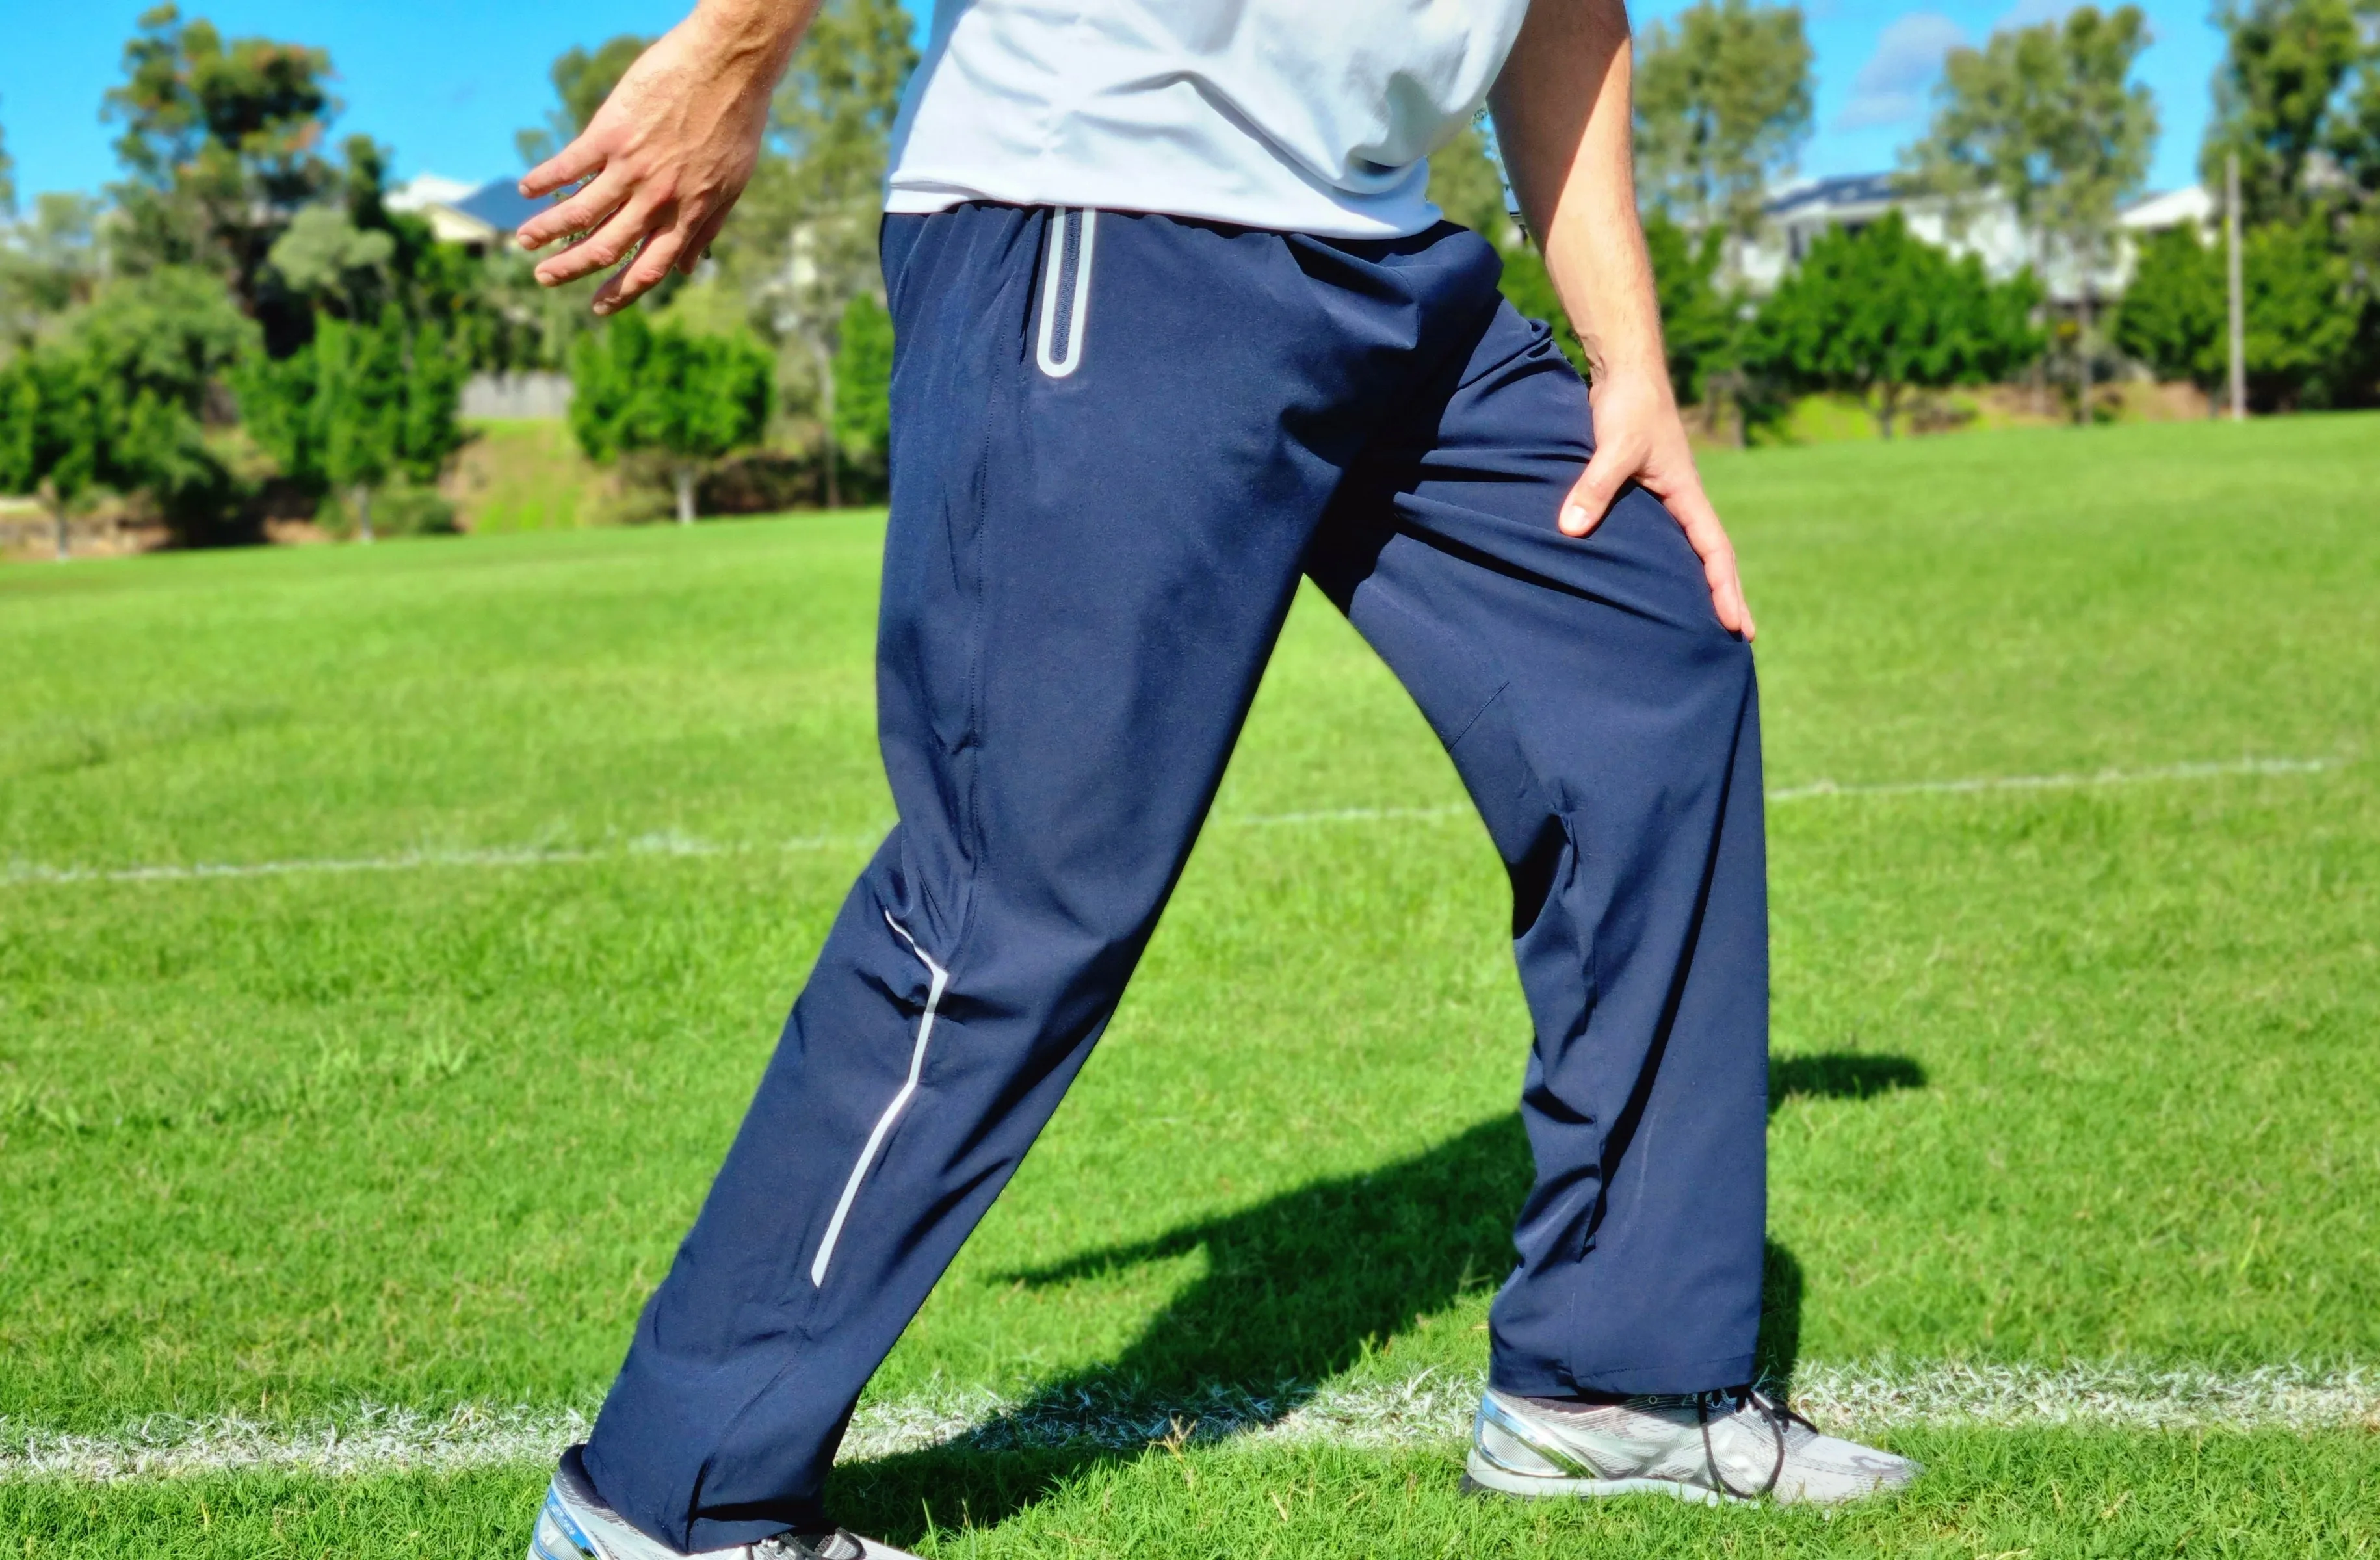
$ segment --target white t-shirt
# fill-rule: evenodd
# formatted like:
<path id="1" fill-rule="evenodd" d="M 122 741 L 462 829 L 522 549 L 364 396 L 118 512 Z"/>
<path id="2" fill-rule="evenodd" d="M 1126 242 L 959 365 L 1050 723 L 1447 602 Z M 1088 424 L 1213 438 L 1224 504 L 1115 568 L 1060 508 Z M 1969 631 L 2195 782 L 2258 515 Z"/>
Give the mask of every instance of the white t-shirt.
<path id="1" fill-rule="evenodd" d="M 906 94 L 893 137 L 887 211 L 925 213 L 969 200 L 1150 212 L 1337 237 L 1385 237 L 1421 232 L 1439 219 L 1426 194 L 1427 158 L 1475 115 L 1518 31 L 1529 0 L 939 0 L 930 44 Z"/>

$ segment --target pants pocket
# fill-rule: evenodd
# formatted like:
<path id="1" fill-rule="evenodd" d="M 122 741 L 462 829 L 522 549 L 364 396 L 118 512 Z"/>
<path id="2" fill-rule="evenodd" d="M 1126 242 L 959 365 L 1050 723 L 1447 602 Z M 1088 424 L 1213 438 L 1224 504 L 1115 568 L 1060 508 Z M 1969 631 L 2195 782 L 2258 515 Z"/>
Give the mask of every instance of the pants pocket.
<path id="1" fill-rule="evenodd" d="M 1054 380 L 1070 377 L 1083 361 L 1098 216 L 1097 210 L 1056 208 L 1046 248 L 1036 350 L 1036 364 L 1044 375 Z"/>

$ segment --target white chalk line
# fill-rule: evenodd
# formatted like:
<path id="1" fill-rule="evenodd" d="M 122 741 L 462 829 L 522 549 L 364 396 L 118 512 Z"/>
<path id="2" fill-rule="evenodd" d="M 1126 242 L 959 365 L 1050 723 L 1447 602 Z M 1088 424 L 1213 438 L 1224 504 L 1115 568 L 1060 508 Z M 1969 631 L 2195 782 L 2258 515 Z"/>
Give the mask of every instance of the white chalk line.
<path id="1" fill-rule="evenodd" d="M 2380 1428 L 2380 1372 L 2281 1365 L 2239 1373 L 2103 1365 L 1882 1364 L 1801 1367 L 1792 1383 L 1792 1402 L 1823 1426 L 1856 1434 L 1912 1426 L 2137 1431 Z M 1070 1445 L 1133 1452 L 1170 1439 L 1176 1444 L 1329 1442 L 1366 1448 L 1458 1445 L 1463 1439 L 1483 1383 L 1477 1374 L 1427 1371 L 1399 1381 L 1256 1394 L 1221 1388 L 1171 1398 L 1094 1385 L 1014 1399 L 981 1390 L 864 1405 L 854 1418 L 838 1460 L 858 1462 L 951 1445 L 986 1450 Z M 0 1418 L 0 1480 L 51 1478 L 92 1481 L 275 1469 L 342 1475 L 543 1461 L 587 1434 L 590 1418 L 582 1408 L 462 1406 L 442 1413 L 369 1404 L 299 1424 L 268 1424 L 237 1416 L 198 1419 L 154 1415 L 109 1436 L 40 1432 Z"/>
<path id="2" fill-rule="evenodd" d="M 55 866 L 19 862 L 0 866 L 0 886 L 175 882 L 299 876 L 402 872 L 440 868 L 500 868 L 585 864 L 645 857 L 712 857 L 871 848 L 884 837 L 883 828 L 868 833 L 808 836 L 771 843 L 721 842 L 673 832 L 640 836 L 615 846 L 564 847 L 428 848 L 382 856 L 295 859 L 254 863 L 152 865 L 115 867 Z M 2345 756 L 2304 758 L 2255 758 L 2180 764 L 2140 769 L 1868 783 L 1823 781 L 1769 791 L 1765 799 L 1772 804 L 1828 798 L 2053 791 L 2260 775 L 2299 775 L 2340 768 L 2352 761 Z M 1216 827 L 1253 828 L 1431 820 L 1473 816 L 1468 804 L 1354 807 L 1256 815 L 1217 815 Z"/>
<path id="3" fill-rule="evenodd" d="M 58 867 L 16 862 L 0 868 L 0 884 L 57 885 L 99 882 L 169 882 L 299 876 L 403 872 L 436 868 L 534 867 L 652 857 L 711 857 L 776 853 L 790 853 L 875 846 L 884 835 L 881 829 L 868 834 L 811 836 L 762 844 L 711 841 L 674 833 L 641 836 L 613 847 L 510 847 L 455 849 L 428 848 L 382 856 L 338 858 L 304 858 L 252 863 L 134 865 L 124 867 Z"/>
<path id="4" fill-rule="evenodd" d="M 1767 792 L 1769 803 L 1791 802 L 1835 796 L 1883 796 L 2081 789 L 2105 786 L 2193 780 L 2240 776 L 2310 774 L 2342 768 L 2352 761 L 2341 756 L 2306 758 L 2242 758 L 2225 761 L 2195 762 L 2130 770 L 2110 768 L 2089 772 L 1872 783 L 1839 783 L 1828 780 Z"/>

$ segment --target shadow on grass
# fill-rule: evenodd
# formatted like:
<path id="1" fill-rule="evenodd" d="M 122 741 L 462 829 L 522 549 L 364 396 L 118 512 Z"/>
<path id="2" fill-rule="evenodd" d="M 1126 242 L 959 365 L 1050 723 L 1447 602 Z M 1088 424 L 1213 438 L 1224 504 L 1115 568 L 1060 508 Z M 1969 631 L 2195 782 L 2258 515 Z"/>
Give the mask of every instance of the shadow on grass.
<path id="1" fill-rule="evenodd" d="M 1487 1121 L 1415 1156 L 1366 1174 L 1322 1180 L 1238 1212 L 1013 1276 L 1035 1288 L 1076 1281 L 1205 1249 L 1208 1268 L 1111 1363 L 1050 1384 L 1009 1422 L 1114 1409 L 1118 1423 L 1144 1422 L 1153 1403 L 1218 1404 L 1239 1425 L 1272 1423 L 1311 1398 L 1318 1385 L 1383 1348 L 1423 1318 L 1494 1289 L 1513 1263 L 1509 1225 L 1533 1178 L 1527 1143 L 1516 1116 Z M 901 1544 L 933 1530 L 1001 1522 L 1089 1469 L 1148 1456 L 1147 1445 L 1002 1445 L 999 1423 L 968 1441 L 838 1468 L 830 1496 L 842 1519 Z M 1767 1246 L 1760 1357 L 1769 1378 L 1789 1378 L 1797 1348 L 1803 1283 L 1800 1264 L 1781 1245 Z M 1163 1435 L 1160 1411 L 1148 1436 Z"/>
<path id="2" fill-rule="evenodd" d="M 1771 1058 L 1768 1100 L 1771 1116 L 1789 1098 L 1803 1096 L 1830 1099 L 1864 1100 L 1893 1091 L 1924 1087 L 1928 1079 L 1920 1062 L 1904 1056 L 1854 1052 L 1835 1052 Z"/>

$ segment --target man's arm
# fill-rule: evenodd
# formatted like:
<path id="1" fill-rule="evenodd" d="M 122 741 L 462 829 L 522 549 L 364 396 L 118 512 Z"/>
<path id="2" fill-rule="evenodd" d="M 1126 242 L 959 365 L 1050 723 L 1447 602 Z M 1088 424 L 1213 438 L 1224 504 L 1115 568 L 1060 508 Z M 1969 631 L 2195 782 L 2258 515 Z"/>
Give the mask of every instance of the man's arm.
<path id="1" fill-rule="evenodd" d="M 633 63 L 580 137 L 520 181 L 524 196 L 540 197 L 592 175 L 585 188 L 521 226 L 517 241 L 531 251 L 571 234 L 579 237 L 537 267 L 538 281 L 554 286 L 626 260 L 594 296 L 595 312 L 611 313 L 658 284 L 674 265 L 691 272 L 753 174 L 772 94 L 794 47 L 818 8 L 819 0 L 702 0 L 695 10 Z"/>
<path id="2" fill-rule="evenodd" d="M 1535 0 L 1490 100 L 1506 167 L 1532 232 L 1538 236 L 1554 287 L 1587 353 L 1597 445 L 1590 463 L 1565 502 L 1558 524 L 1566 534 L 1582 537 L 1591 532 L 1632 478 L 1664 502 L 1702 559 L 1720 623 L 1749 640 L 1755 633 L 1731 545 L 1702 487 L 1667 373 L 1651 271 L 1634 199 L 1631 141 L 1631 46 L 1624 0 Z"/>

